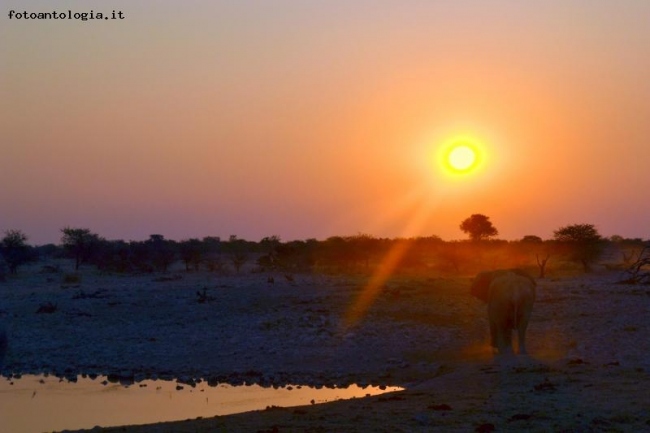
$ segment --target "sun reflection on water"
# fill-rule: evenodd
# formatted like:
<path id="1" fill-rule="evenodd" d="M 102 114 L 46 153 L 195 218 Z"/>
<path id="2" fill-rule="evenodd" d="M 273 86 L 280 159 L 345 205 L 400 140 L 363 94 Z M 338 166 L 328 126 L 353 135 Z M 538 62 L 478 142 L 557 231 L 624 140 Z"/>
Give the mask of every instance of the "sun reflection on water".
<path id="1" fill-rule="evenodd" d="M 264 409 L 268 406 L 296 406 L 362 397 L 400 390 L 396 387 L 361 387 L 354 385 L 344 388 L 315 388 L 306 386 L 264 387 L 257 385 L 234 386 L 225 384 L 210 387 L 204 380 L 193 386 L 180 384 L 174 381 L 146 380 L 126 386 L 109 382 L 103 377 L 92 379 L 79 377 L 77 382 L 67 382 L 53 376 L 25 375 L 18 379 L 0 379 L 0 419 L 3 425 L 3 431 L 20 432 L 91 428 L 98 425 L 105 426 L 144 424 L 230 414 Z"/>

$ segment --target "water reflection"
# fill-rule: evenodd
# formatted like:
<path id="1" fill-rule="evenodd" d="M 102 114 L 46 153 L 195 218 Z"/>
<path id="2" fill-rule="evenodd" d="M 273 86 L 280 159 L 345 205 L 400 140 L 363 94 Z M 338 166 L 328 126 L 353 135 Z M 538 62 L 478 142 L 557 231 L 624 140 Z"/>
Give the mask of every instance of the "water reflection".
<path id="1" fill-rule="evenodd" d="M 79 377 L 76 382 L 63 381 L 56 377 L 26 375 L 18 379 L 0 379 L 0 430 L 17 433 L 37 432 L 68 429 L 84 429 L 96 426 L 111 426 L 152 423 L 214 416 L 263 409 L 269 406 L 293 406 L 310 404 L 312 400 L 316 403 L 373 395 L 399 390 L 396 386 L 387 388 L 371 387 L 361 388 L 355 385 L 337 389 L 290 386 L 283 388 L 263 388 L 257 385 L 245 386 L 233 386 L 222 384 L 212 387 L 205 382 L 200 382 L 193 387 L 172 381 L 147 380 L 127 386 L 108 382 L 106 377 L 100 377 L 95 380 Z"/>

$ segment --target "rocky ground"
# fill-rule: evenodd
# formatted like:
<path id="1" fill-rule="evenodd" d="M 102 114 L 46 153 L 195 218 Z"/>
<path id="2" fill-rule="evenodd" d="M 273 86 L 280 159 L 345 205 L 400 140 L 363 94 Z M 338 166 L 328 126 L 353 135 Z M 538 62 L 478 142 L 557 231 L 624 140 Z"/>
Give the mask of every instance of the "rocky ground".
<path id="1" fill-rule="evenodd" d="M 312 275 L 274 276 L 274 284 L 267 283 L 267 274 L 218 276 L 202 273 L 131 276 L 100 275 L 89 269 L 82 272 L 80 281 L 34 270 L 0 283 L 0 318 L 7 326 L 9 345 L 2 372 L 6 375 L 47 372 L 70 377 L 83 373 L 111 375 L 126 382 L 150 378 L 178 378 L 185 383 L 200 380 L 232 383 L 342 385 L 350 383 L 403 386 L 407 390 L 368 398 L 297 408 L 282 408 L 189 421 L 127 428 L 126 432 L 209 431 L 317 432 L 322 431 L 634 431 L 650 430 L 649 400 L 650 344 L 650 286 L 618 285 L 619 273 L 604 273 L 539 280 L 537 301 L 528 331 L 529 357 L 493 357 L 488 342 L 485 306 L 469 296 L 470 277 L 394 276 L 369 296 L 364 278 Z M 359 299 L 370 299 L 368 309 L 359 305 Z M 120 427 L 104 431 L 125 431 Z"/>

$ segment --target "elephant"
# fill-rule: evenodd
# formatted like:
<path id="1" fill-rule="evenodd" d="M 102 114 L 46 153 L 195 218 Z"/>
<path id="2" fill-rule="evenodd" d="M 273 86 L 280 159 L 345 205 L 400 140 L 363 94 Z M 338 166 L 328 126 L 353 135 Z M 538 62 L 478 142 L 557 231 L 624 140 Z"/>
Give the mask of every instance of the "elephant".
<path id="1" fill-rule="evenodd" d="M 525 336 L 536 295 L 536 283 L 533 277 L 521 269 L 507 269 L 482 272 L 477 275 L 472 283 L 470 291 L 473 296 L 487 303 L 488 317 L 492 347 L 496 349 L 500 355 L 513 353 L 512 342 L 512 331 L 516 329 L 518 333 L 518 354 L 526 354 Z"/>

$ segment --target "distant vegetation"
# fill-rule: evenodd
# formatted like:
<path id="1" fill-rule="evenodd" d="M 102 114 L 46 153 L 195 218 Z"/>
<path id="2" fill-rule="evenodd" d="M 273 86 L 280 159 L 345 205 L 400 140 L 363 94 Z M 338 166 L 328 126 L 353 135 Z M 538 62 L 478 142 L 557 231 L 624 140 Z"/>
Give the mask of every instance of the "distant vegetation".
<path id="1" fill-rule="evenodd" d="M 27 236 L 19 230 L 8 230 L 0 242 L 0 279 L 5 278 L 5 274 L 16 274 L 22 265 L 35 261 L 43 261 L 43 272 L 54 272 L 59 269 L 47 262 L 52 259 L 61 258 L 73 259 L 75 271 L 83 265 L 94 267 L 102 272 L 125 274 L 167 272 L 175 266 L 187 272 L 206 271 L 218 274 L 265 273 L 283 272 L 287 278 L 294 273 L 313 273 L 370 275 L 381 267 L 387 266 L 385 258 L 391 256 L 389 273 L 426 273 L 432 276 L 459 275 L 471 275 L 481 270 L 516 267 L 525 268 L 543 278 L 552 270 L 555 274 L 573 271 L 579 266 L 582 271 L 589 272 L 602 257 L 611 267 L 625 269 L 637 261 L 645 245 L 642 239 L 627 239 L 617 236 L 607 239 L 603 238 L 592 224 L 578 224 L 562 227 L 555 231 L 553 239 L 544 240 L 537 235 L 528 235 L 517 241 L 491 239 L 499 233 L 486 216 L 475 214 L 461 222 L 460 228 L 470 237 L 465 241 L 444 241 L 437 236 L 387 239 L 364 234 L 349 236 L 335 236 L 322 240 L 311 239 L 282 242 L 279 236 L 266 237 L 257 242 L 241 239 L 233 235 L 226 240 L 215 237 L 193 238 L 180 241 L 169 240 L 160 234 L 152 234 L 146 241 L 107 240 L 86 228 L 63 227 L 60 245 L 31 246 L 27 244 Z"/>

